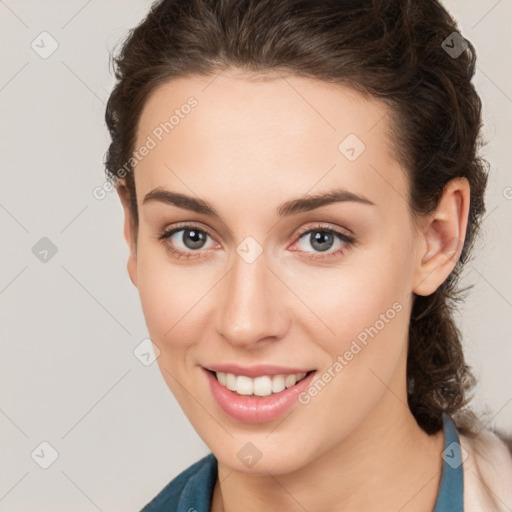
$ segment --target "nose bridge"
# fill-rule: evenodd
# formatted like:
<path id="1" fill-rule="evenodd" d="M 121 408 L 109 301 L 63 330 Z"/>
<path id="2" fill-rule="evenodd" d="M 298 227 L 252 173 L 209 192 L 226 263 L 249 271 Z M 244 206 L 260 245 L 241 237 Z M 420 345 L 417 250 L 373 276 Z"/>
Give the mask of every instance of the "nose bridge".
<path id="1" fill-rule="evenodd" d="M 233 265 L 226 279 L 223 291 L 224 295 L 218 328 L 218 332 L 232 344 L 242 346 L 249 346 L 264 338 L 278 337 L 282 334 L 280 330 L 283 326 L 284 319 L 276 305 L 282 302 L 276 297 L 279 292 L 278 287 L 273 281 L 277 281 L 273 273 L 267 268 L 268 262 L 265 254 L 259 250 L 252 240 L 245 240 L 240 243 L 233 258 Z"/>

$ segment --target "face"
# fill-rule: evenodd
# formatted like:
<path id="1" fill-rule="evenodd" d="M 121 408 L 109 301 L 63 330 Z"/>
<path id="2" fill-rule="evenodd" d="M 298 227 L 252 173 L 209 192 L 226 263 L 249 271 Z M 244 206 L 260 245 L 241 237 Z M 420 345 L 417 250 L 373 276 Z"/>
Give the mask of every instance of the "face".
<path id="1" fill-rule="evenodd" d="M 134 167 L 139 218 L 136 252 L 132 252 L 128 266 L 131 278 L 138 289 L 149 334 L 160 353 L 157 360 L 163 377 L 195 429 L 219 460 L 238 471 L 284 473 L 304 466 L 379 422 L 393 420 L 394 411 L 403 407 L 396 395 L 406 403 L 405 367 L 410 308 L 418 260 L 418 237 L 407 206 L 408 184 L 405 171 L 392 156 L 392 133 L 386 108 L 375 99 L 370 99 L 349 88 L 294 76 L 261 80 L 226 71 L 217 77 L 186 77 L 165 84 L 148 99 L 140 119 L 135 147 L 151 147 Z M 262 457 L 252 468 L 246 456 Z M 235 375 L 215 377 L 214 369 Z M 175 113 L 171 128 L 164 124 Z"/>

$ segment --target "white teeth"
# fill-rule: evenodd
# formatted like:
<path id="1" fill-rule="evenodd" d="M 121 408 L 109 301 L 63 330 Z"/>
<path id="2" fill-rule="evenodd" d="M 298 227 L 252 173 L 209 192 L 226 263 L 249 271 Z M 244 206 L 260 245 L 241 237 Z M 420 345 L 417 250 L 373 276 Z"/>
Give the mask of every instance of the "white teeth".
<path id="1" fill-rule="evenodd" d="M 245 395 L 249 395 L 253 394 L 253 382 L 251 378 L 245 376 L 241 376 L 241 375 L 236 377 L 236 391 L 238 394 Z"/>
<path id="2" fill-rule="evenodd" d="M 275 393 L 279 392 L 285 389 L 285 379 L 283 375 L 277 375 L 273 377 L 272 382 L 272 392 Z"/>
<path id="3" fill-rule="evenodd" d="M 226 385 L 225 383 L 225 385 L 229 390 L 236 391 L 236 376 L 233 374 L 225 374 Z"/>
<path id="4" fill-rule="evenodd" d="M 232 391 L 234 391 L 241 395 L 246 395 L 267 396 L 273 393 L 277 393 L 296 384 L 299 381 L 306 376 L 306 373 L 291 374 L 287 375 L 282 374 L 273 376 L 261 376 L 254 379 L 246 376 L 240 375 L 237 376 L 231 373 L 216 372 L 217 379 L 221 385 Z"/>
<path id="5" fill-rule="evenodd" d="M 217 377 L 220 383 L 224 386 L 226 386 L 226 374 L 221 372 L 218 372 L 217 375 Z"/>
<path id="6" fill-rule="evenodd" d="M 296 384 L 297 376 L 294 374 L 290 374 L 292 375 L 287 375 L 285 379 L 285 385 L 287 389 L 295 384 Z"/>
<path id="7" fill-rule="evenodd" d="M 268 376 L 263 376 L 253 379 L 253 393 L 258 396 L 269 396 L 272 392 L 272 379 Z"/>

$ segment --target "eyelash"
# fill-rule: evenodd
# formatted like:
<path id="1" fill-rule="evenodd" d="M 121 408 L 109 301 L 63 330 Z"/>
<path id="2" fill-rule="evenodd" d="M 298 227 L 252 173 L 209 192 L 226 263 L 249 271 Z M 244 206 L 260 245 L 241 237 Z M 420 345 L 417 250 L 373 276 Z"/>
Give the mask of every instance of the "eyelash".
<path id="1" fill-rule="evenodd" d="M 345 252 L 351 249 L 356 242 L 355 238 L 345 234 L 332 228 L 321 225 L 310 227 L 302 230 L 297 234 L 296 239 L 299 240 L 306 234 L 317 232 L 328 233 L 336 237 L 344 243 L 343 247 L 335 251 L 326 253 L 321 256 L 312 256 L 311 253 L 305 252 L 305 258 L 313 260 L 323 260 L 345 254 Z M 213 238 L 208 231 L 200 228 L 194 224 L 186 223 L 163 232 L 157 238 L 168 252 L 179 259 L 195 259 L 201 256 L 201 250 L 195 251 L 183 251 L 168 244 L 166 240 L 171 237 L 177 232 L 189 229 L 199 231 Z"/>

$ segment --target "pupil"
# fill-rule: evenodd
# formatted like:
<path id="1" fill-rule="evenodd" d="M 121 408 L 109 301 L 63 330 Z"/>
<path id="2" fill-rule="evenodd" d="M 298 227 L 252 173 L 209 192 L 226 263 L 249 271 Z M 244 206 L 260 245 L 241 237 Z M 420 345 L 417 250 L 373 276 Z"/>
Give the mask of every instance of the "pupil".
<path id="1" fill-rule="evenodd" d="M 317 250 L 322 251 L 328 250 L 332 246 L 333 240 L 333 235 L 327 232 L 317 231 L 314 235 L 312 239 L 312 246 L 316 248 Z"/>
<path id="2" fill-rule="evenodd" d="M 201 248 L 206 238 L 204 233 L 200 231 L 191 229 L 186 229 L 183 234 L 183 242 L 188 248 L 193 249 Z M 191 243 L 187 242 L 191 239 Z M 188 238 L 186 235 L 188 232 Z"/>

